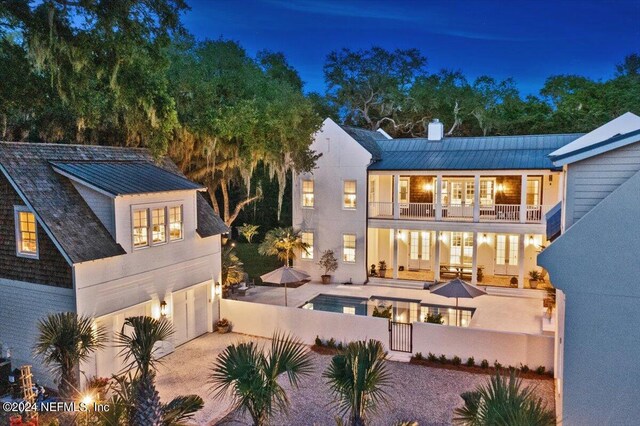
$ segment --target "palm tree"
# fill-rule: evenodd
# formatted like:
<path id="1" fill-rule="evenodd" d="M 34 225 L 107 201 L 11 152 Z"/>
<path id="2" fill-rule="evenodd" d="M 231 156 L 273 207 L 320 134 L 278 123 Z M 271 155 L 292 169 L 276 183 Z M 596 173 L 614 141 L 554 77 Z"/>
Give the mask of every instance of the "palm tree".
<path id="1" fill-rule="evenodd" d="M 210 379 L 215 398 L 221 399 L 226 395 L 231 395 L 235 408 L 248 412 L 256 426 L 265 425 L 276 413 L 288 411 L 289 403 L 286 392 L 278 382 L 280 376 L 286 373 L 289 383 L 297 389 L 300 379 L 312 373 L 312 357 L 301 342 L 290 335 L 281 335 L 277 333 L 272 337 L 271 348 L 267 353 L 254 342 L 235 344 L 228 346 L 218 357 L 213 367 Z"/>
<path id="2" fill-rule="evenodd" d="M 349 343 L 343 352 L 334 356 L 329 366 L 323 375 L 328 381 L 333 396 L 341 416 L 348 415 L 350 426 L 364 426 L 368 415 L 374 413 L 380 404 L 385 402 L 387 394 L 385 388 L 391 385 L 391 376 L 387 369 L 386 362 L 386 353 L 381 343 L 372 339 L 368 341 L 358 341 Z"/>
<path id="3" fill-rule="evenodd" d="M 465 393 L 461 395 L 465 401 L 465 405 L 455 410 L 454 422 L 459 425 L 472 426 L 490 425 L 501 426 L 551 426 L 556 424 L 554 413 L 545 407 L 541 398 L 536 397 L 534 387 L 523 387 L 522 379 L 516 376 L 515 372 L 511 372 L 510 377 L 502 376 L 498 373 L 485 384 L 479 386 L 475 391 Z"/>
<path id="4" fill-rule="evenodd" d="M 229 244 L 222 247 L 221 260 L 221 268 L 222 282 L 225 286 L 231 284 L 236 284 L 242 282 L 244 271 L 242 267 L 244 265 L 237 256 L 233 245 Z"/>
<path id="5" fill-rule="evenodd" d="M 289 266 L 291 260 L 295 259 L 295 251 L 302 250 L 308 251 L 309 244 L 302 241 L 301 231 L 288 226 L 287 228 L 276 228 L 267 232 L 263 241 L 258 248 L 258 252 L 263 255 L 274 255 L 286 265 L 284 266 Z"/>
<path id="6" fill-rule="evenodd" d="M 203 399 L 196 395 L 184 396 L 179 396 L 167 404 L 162 404 L 155 386 L 155 373 L 158 362 L 156 355 L 159 342 L 169 339 L 174 333 L 173 327 L 169 321 L 163 318 L 158 320 L 145 316 L 127 317 L 121 331 L 116 334 L 116 341 L 126 364 L 126 374 L 121 375 L 116 381 L 115 392 L 111 399 L 113 410 L 126 419 L 127 424 L 134 426 L 157 426 L 173 424 L 189 417 L 204 406 Z M 107 424 L 111 424 L 115 419 L 110 419 Z M 116 417 L 116 422 L 123 419 Z"/>
<path id="7" fill-rule="evenodd" d="M 71 397 L 78 391 L 79 385 L 78 369 L 81 362 L 87 360 L 95 351 L 104 347 L 107 339 L 106 330 L 101 326 L 95 326 L 92 318 L 78 315 L 72 312 L 50 314 L 45 318 L 38 320 L 38 335 L 34 349 L 35 354 L 40 357 L 47 366 L 52 367 L 59 381 L 58 389 L 60 394 L 65 397 Z"/>

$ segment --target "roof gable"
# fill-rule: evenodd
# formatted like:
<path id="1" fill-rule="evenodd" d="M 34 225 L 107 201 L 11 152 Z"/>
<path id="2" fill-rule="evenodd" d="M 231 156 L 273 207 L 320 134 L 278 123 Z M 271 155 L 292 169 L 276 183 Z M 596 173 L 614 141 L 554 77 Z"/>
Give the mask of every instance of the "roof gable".
<path id="1" fill-rule="evenodd" d="M 379 161 L 382 157 L 381 152 L 379 147 L 377 141 L 382 140 L 388 140 L 386 136 L 380 132 L 347 126 L 340 126 L 345 132 L 371 154 L 373 161 Z"/>

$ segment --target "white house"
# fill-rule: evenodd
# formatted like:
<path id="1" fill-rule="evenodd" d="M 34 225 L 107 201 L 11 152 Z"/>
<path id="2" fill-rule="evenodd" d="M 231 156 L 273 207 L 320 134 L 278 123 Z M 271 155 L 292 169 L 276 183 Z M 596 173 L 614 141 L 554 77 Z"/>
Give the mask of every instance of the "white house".
<path id="1" fill-rule="evenodd" d="M 548 270 L 552 281 L 566 296 L 564 327 L 559 322 L 558 343 L 564 350 L 564 362 L 558 373 L 558 391 L 563 402 L 557 406 L 564 425 L 637 425 L 640 418 L 640 370 L 638 366 L 638 353 L 640 349 L 640 329 L 635 320 L 640 308 L 640 212 L 640 117 L 627 113 L 550 154 L 554 165 L 561 168 L 566 176 L 565 199 L 557 215 L 562 218 L 555 223 L 561 226 L 562 234 L 539 255 L 538 263 Z"/>
<path id="2" fill-rule="evenodd" d="M 156 161 L 145 149 L 50 144 L 0 143 L 0 285 L 0 339 L 4 351 L 10 351 L 15 367 L 23 363 L 34 364 L 36 379 L 45 380 L 47 375 L 32 360 L 32 348 L 37 332 L 36 321 L 51 312 L 70 311 L 93 317 L 110 332 L 120 331 L 125 317 L 140 315 L 165 316 L 173 322 L 176 332 L 171 342 L 165 342 L 163 349 L 166 354 L 176 346 L 213 329 L 214 309 L 214 283 L 221 280 L 220 235 L 229 231 L 202 195 L 203 187 L 186 179 L 172 162 L 166 158 Z M 86 376 L 109 376 L 122 366 L 115 347 L 110 346 L 80 368 Z"/>
<path id="3" fill-rule="evenodd" d="M 429 125 L 427 138 L 393 139 L 383 132 L 341 126 L 327 118 L 310 148 L 322 154 L 312 173 L 293 176 L 293 225 L 303 231 L 303 237 L 313 248 L 307 253 L 300 253 L 295 265 L 318 279 L 322 272 L 316 263 L 324 250 L 333 249 L 340 263 L 333 277 L 335 282 L 363 283 L 368 281 L 422 284 L 458 276 L 483 285 L 529 287 L 528 272 L 537 269 L 536 255 L 547 242 L 545 214 L 562 200 L 563 175 L 562 168 L 553 164 L 548 157 L 550 153 L 579 138 L 581 134 L 474 137 L 443 137 L 443 124 L 436 120 Z M 382 273 L 378 265 L 383 260 L 388 268 Z M 371 265 L 375 265 L 375 274 L 371 274 Z"/>

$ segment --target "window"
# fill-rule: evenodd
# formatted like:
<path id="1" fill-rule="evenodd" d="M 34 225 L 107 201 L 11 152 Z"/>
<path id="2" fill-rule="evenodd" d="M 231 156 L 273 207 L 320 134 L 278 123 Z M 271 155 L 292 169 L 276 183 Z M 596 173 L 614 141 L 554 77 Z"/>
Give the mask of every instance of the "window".
<path id="1" fill-rule="evenodd" d="M 455 265 L 469 265 L 472 263 L 473 247 L 473 233 L 451 232 L 450 264 Z"/>
<path id="2" fill-rule="evenodd" d="M 171 241 L 182 240 L 183 236 L 182 206 L 175 206 L 169 208 L 169 232 Z"/>
<path id="3" fill-rule="evenodd" d="M 356 311 L 355 306 L 344 306 L 343 309 L 343 313 L 346 314 L 355 315 L 356 313 Z"/>
<path id="4" fill-rule="evenodd" d="M 480 206 L 492 206 L 494 203 L 494 181 L 490 179 L 480 179 Z"/>
<path id="5" fill-rule="evenodd" d="M 314 180 L 302 180 L 302 206 L 308 208 L 314 208 Z"/>
<path id="6" fill-rule="evenodd" d="M 165 207 L 161 208 L 156 208 L 151 210 L 152 218 L 152 238 L 153 244 L 160 244 L 166 242 L 166 228 L 165 211 Z"/>
<path id="7" fill-rule="evenodd" d="M 534 179 L 528 179 L 526 185 L 527 185 L 526 190 L 526 204 L 532 206 L 538 206 L 540 201 L 540 181 L 539 177 Z"/>
<path id="8" fill-rule="evenodd" d="M 343 208 L 348 209 L 356 209 L 356 180 L 346 180 L 343 184 Z"/>
<path id="9" fill-rule="evenodd" d="M 38 257 L 37 230 L 35 215 L 26 207 L 20 206 L 16 206 L 15 209 L 16 233 L 16 243 L 17 255 L 27 257 Z"/>
<path id="10" fill-rule="evenodd" d="M 407 179 L 400 179 L 399 182 L 399 203 L 402 204 L 407 204 L 409 201 L 409 180 Z"/>
<path id="11" fill-rule="evenodd" d="M 134 248 L 144 247 L 149 245 L 148 234 L 148 209 L 143 209 L 141 210 L 135 210 L 133 214 L 133 242 Z"/>
<path id="12" fill-rule="evenodd" d="M 356 255 L 356 235 L 352 234 L 343 234 L 343 261 L 350 263 L 355 263 Z"/>
<path id="13" fill-rule="evenodd" d="M 302 232 L 301 236 L 302 242 L 308 245 L 306 252 L 303 248 L 301 255 L 301 259 L 313 260 L 314 250 L 313 244 L 314 240 L 314 236 L 313 232 Z"/>

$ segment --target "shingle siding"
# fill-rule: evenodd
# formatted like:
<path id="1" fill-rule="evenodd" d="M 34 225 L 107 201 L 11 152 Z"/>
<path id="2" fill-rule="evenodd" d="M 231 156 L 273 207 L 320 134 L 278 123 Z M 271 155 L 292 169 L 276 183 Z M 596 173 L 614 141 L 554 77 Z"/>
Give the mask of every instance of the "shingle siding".
<path id="1" fill-rule="evenodd" d="M 16 256 L 16 244 L 14 206 L 21 206 L 25 204 L 5 177 L 0 174 L 0 224 L 0 277 L 10 279 L 67 288 L 72 288 L 72 273 L 71 268 L 39 223 L 37 227 L 39 259 L 33 259 Z M 0 286 L 1 298 L 8 294 L 5 289 Z"/>
<path id="2" fill-rule="evenodd" d="M 640 170 L 640 142 L 613 150 L 569 165 L 567 176 L 567 194 L 565 224 L 565 230 L 582 217 L 633 175 Z"/>

